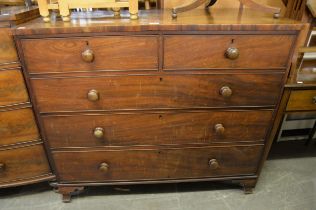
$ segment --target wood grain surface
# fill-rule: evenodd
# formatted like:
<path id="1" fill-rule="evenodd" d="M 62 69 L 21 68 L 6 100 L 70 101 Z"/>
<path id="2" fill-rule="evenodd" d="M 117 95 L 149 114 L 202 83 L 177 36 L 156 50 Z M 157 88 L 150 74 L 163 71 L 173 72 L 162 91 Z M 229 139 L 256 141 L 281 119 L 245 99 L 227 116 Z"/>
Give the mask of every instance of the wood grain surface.
<path id="1" fill-rule="evenodd" d="M 221 107 L 244 106 L 274 106 L 277 102 L 279 95 L 279 91 L 282 81 L 283 74 L 219 74 L 215 75 L 183 75 L 149 76 L 128 76 L 85 78 L 49 79 L 32 79 L 31 83 L 36 96 L 37 106 L 40 112 L 70 111 L 89 110 L 145 109 L 164 108 L 174 108 Z M 224 86 L 229 86 L 233 92 L 231 98 L 224 98 L 220 93 L 220 89 Z M 89 101 L 86 94 L 93 89 L 97 90 L 99 94 L 99 101 Z"/>
<path id="2" fill-rule="evenodd" d="M 152 70 L 158 70 L 158 38 L 155 36 L 109 36 L 105 37 L 74 38 L 58 39 L 27 39 L 22 41 L 22 47 L 24 52 L 26 67 L 30 73 L 57 72 L 86 71 L 109 70 L 133 70 L 137 69 Z M 81 54 L 87 49 L 93 50 L 94 58 L 92 62 L 88 63 L 83 60 Z"/>
<path id="3" fill-rule="evenodd" d="M 56 166 L 61 182 L 80 182 L 84 181 L 91 182 L 134 180 L 149 180 L 170 179 L 195 178 L 225 176 L 242 175 L 251 175 L 256 172 L 257 166 L 262 150 L 262 146 L 259 145 L 255 146 L 216 147 L 192 148 L 165 149 L 131 150 L 107 150 L 60 152 L 54 152 L 53 155 L 56 162 Z M 212 159 L 216 159 L 219 165 L 218 169 L 211 169 L 208 162 Z M 109 167 L 107 172 L 99 170 L 100 163 L 106 163 Z"/>
<path id="4" fill-rule="evenodd" d="M 10 28 L 0 28 L 0 70 L 2 65 L 6 63 L 17 62 L 18 60 L 17 53 L 15 47 L 15 46 Z"/>
<path id="5" fill-rule="evenodd" d="M 122 14 L 123 18 L 114 18 L 110 16 L 109 12 L 99 13 L 89 18 L 85 17 L 65 24 L 60 18 L 53 19 L 51 23 L 46 25 L 41 18 L 39 18 L 20 25 L 14 30 L 14 34 L 19 35 L 53 35 L 64 36 L 68 34 L 78 34 L 82 36 L 88 33 L 105 33 L 122 32 L 153 33 L 153 31 L 174 32 L 178 33 L 188 31 L 200 32 L 221 31 L 225 31 L 230 33 L 235 32 L 248 31 L 275 32 L 292 33 L 301 30 L 304 24 L 298 21 L 282 18 L 278 19 L 274 19 L 271 14 L 264 13 L 249 9 L 245 9 L 241 15 L 238 8 L 226 8 L 224 9 L 212 9 L 212 12 L 208 12 L 203 9 L 197 9 L 180 14 L 176 20 L 171 17 L 171 10 L 155 10 L 139 11 L 139 20 L 129 20 L 128 14 Z"/>
<path id="6" fill-rule="evenodd" d="M 50 169 L 47 161 L 43 146 L 41 143 L 36 145 L 0 151 L 0 163 L 4 164 L 4 169 L 0 173 L 0 186 L 9 182 L 14 182 L 25 179 L 29 179 L 33 177 L 36 179 L 38 176 L 50 173 Z"/>
<path id="7" fill-rule="evenodd" d="M 0 71 L 0 106 L 3 106 L 16 104 L 29 102 L 29 99 L 24 80 L 22 73 L 20 70 L 4 70 Z"/>
<path id="8" fill-rule="evenodd" d="M 63 147 L 84 147 L 105 146 L 136 145 L 186 144 L 192 144 L 196 143 L 205 144 L 210 144 L 214 142 L 240 142 L 263 141 L 272 118 L 272 111 L 226 111 L 208 112 L 199 112 L 186 112 L 158 113 L 154 114 L 148 113 L 141 113 L 111 114 L 48 116 L 43 117 L 43 122 L 49 145 L 54 148 Z M 95 137 L 93 131 L 98 127 L 103 129 L 104 136 L 100 138 Z M 215 132 L 215 124 L 222 124 L 225 130 L 223 134 Z"/>
<path id="9" fill-rule="evenodd" d="M 0 146 L 14 144 L 24 142 L 37 140 L 40 138 L 37 127 L 34 117 L 33 112 L 31 108 L 26 108 L 22 109 L 7 111 L 0 111 Z"/>
<path id="10" fill-rule="evenodd" d="M 180 35 L 176 36 L 164 36 L 164 69 L 198 69 L 221 68 L 234 68 L 261 69 L 286 68 L 289 55 L 292 46 L 295 40 L 295 36 L 283 35 Z M 231 60 L 225 57 L 225 52 L 229 47 L 233 47 L 239 49 L 239 57 L 235 60 Z"/>
<path id="11" fill-rule="evenodd" d="M 286 108 L 287 111 L 305 111 L 316 110 L 316 90 L 293 90 L 291 92 L 287 107 Z"/>

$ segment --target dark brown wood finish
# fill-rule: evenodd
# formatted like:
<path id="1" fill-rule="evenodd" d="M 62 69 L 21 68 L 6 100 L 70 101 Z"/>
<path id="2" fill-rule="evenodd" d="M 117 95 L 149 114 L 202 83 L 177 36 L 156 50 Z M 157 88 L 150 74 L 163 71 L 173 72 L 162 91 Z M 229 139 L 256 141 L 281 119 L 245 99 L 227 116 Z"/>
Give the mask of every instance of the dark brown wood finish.
<path id="1" fill-rule="evenodd" d="M 157 108 L 208 108 L 212 107 L 257 106 L 274 106 L 277 102 L 279 96 L 277 91 L 281 86 L 283 74 L 278 73 L 276 74 L 227 74 L 205 75 L 189 75 L 133 76 L 99 77 L 70 78 L 50 79 L 31 79 L 31 84 L 35 93 L 38 110 L 42 112 L 71 111 L 90 110 L 148 109 Z M 232 95 L 227 97 L 221 94 L 221 89 L 228 86 L 232 91 Z M 88 99 L 88 94 L 91 90 L 95 90 L 96 100 Z"/>
<path id="2" fill-rule="evenodd" d="M 240 68 L 261 69 L 286 68 L 288 58 L 295 36 L 283 35 L 238 35 L 235 34 L 231 35 L 187 35 L 165 36 L 164 41 L 164 69 L 170 70 L 177 69 L 199 69 L 222 68 Z M 239 51 L 237 57 L 234 59 L 228 57 L 227 52 L 228 48 L 235 48 Z"/>
<path id="3" fill-rule="evenodd" d="M 25 86 L 23 76 L 20 70 L 16 69 L 17 70 L 0 70 L 0 107 L 3 106 L 11 106 L 15 104 L 19 104 L 28 102 L 29 100 L 28 94 Z"/>
<path id="4" fill-rule="evenodd" d="M 255 141 L 264 141 L 268 127 L 272 119 L 272 111 L 223 111 L 209 112 L 201 111 L 199 112 L 182 112 L 140 113 L 112 114 L 69 115 L 59 116 L 47 116 L 43 117 L 44 126 L 50 146 L 53 148 L 64 147 L 83 147 L 106 146 L 135 145 L 185 144 L 190 144 L 194 143 L 205 144 L 210 144 L 214 142 L 233 142 L 240 141 L 244 142 Z M 96 133 L 96 128 L 100 128 L 100 134 Z M 218 130 L 221 124 L 224 130 Z"/>
<path id="5" fill-rule="evenodd" d="M 32 99 L 36 104 L 37 115 L 45 138 L 46 148 L 51 156 L 57 176 L 57 185 L 68 202 L 71 192 L 84 186 L 105 184 L 177 182 L 197 180 L 237 180 L 249 192 L 255 185 L 270 144 L 266 139 L 271 130 L 270 123 L 274 121 L 282 90 L 286 79 L 296 42 L 297 36 L 304 25 L 291 20 L 273 18 L 247 10 L 239 16 L 237 10 L 212 10 L 212 17 L 203 10 L 195 10 L 182 15 L 176 20 L 171 20 L 169 11 L 153 11 L 140 13 L 140 19 L 132 23 L 128 20 L 120 19 L 109 21 L 105 18 L 91 19 L 83 25 L 79 20 L 66 24 L 59 21 L 45 24 L 38 20 L 23 24 L 14 31 L 27 78 L 28 86 L 32 92 Z M 97 40 L 123 38 L 146 37 L 155 39 L 156 45 L 149 45 L 156 57 L 154 68 L 122 66 L 120 62 L 104 63 L 96 68 L 92 66 L 96 55 L 93 49 L 84 49 L 81 54 L 71 48 L 63 54 L 77 56 L 68 60 L 73 66 L 61 63 L 61 69 L 51 62 L 59 62 L 60 55 L 55 52 L 46 52 L 49 58 L 41 55 L 41 60 L 30 56 L 24 44 L 39 40 L 41 44 L 49 40 L 49 48 L 53 50 L 55 40 L 58 48 L 66 48 L 65 40 Z M 120 51 L 136 52 L 140 56 L 142 51 L 128 47 L 118 47 L 114 54 Z M 89 63 L 90 67 L 82 67 L 79 59 Z M 135 59 L 135 64 L 142 62 L 147 63 L 152 61 Z"/>
<path id="6" fill-rule="evenodd" d="M 33 177 L 37 179 L 39 175 L 44 175 L 51 176 L 50 169 L 43 149 L 42 142 L 37 144 L 23 147 L 19 148 L 13 148 L 5 150 L 0 150 L 0 162 L 3 166 L 3 168 L 0 172 L 0 187 L 3 183 L 5 185 L 10 182 L 13 182 L 26 179 L 27 180 Z"/>
<path id="7" fill-rule="evenodd" d="M 38 6 L 32 6 L 28 7 L 24 6 L 10 6 L 8 7 L 1 7 L 0 10 L 0 23 L 3 22 L 7 22 L 9 26 L 17 25 L 39 17 L 39 11 L 37 7 Z"/>
<path id="8" fill-rule="evenodd" d="M 110 71 L 117 70 L 136 70 L 140 69 L 151 70 L 158 70 L 158 40 L 157 36 L 108 36 L 106 37 L 72 38 L 62 39 L 33 39 L 23 40 L 22 43 L 23 50 L 25 54 L 25 62 L 29 72 L 32 73 L 55 72 L 65 72 L 88 71 L 106 70 Z M 84 60 L 84 55 L 81 54 L 85 52 L 90 49 L 91 60 Z"/>
<path id="9" fill-rule="evenodd" d="M 225 175 L 249 175 L 254 174 L 262 151 L 262 145 L 255 146 L 216 147 L 193 148 L 165 149 L 161 150 L 157 149 L 149 150 L 107 150 L 59 152 L 54 152 L 53 155 L 56 161 L 57 170 L 59 175 L 64 182 L 81 182 L 139 180 L 168 179 L 181 178 L 215 177 Z M 218 163 L 214 166 L 214 161 Z M 108 168 L 106 169 L 105 164 Z"/>
<path id="10" fill-rule="evenodd" d="M 15 35 L 29 35 L 64 36 L 67 34 L 76 34 L 80 36 L 89 36 L 88 33 L 93 33 L 97 34 L 104 33 L 115 33 L 120 34 L 123 32 L 138 32 L 156 34 L 157 31 L 165 31 L 178 33 L 182 31 L 187 31 L 217 33 L 222 33 L 226 31 L 230 33 L 234 31 L 238 33 L 246 33 L 258 31 L 259 34 L 264 34 L 265 32 L 286 34 L 291 33 L 301 30 L 304 25 L 300 22 L 284 18 L 276 19 L 272 18 L 270 14 L 263 13 L 247 9 L 246 8 L 240 16 L 238 9 L 231 9 L 227 8 L 223 9 L 212 9 L 211 14 L 202 9 L 193 10 L 181 15 L 177 20 L 172 19 L 170 10 L 161 10 L 139 11 L 139 20 L 129 20 L 129 18 L 124 18 L 110 19 L 106 17 L 106 11 L 103 17 L 99 14 L 99 18 L 88 18 L 80 23 L 80 19 L 72 21 L 71 23 L 65 23 L 59 19 L 54 20 L 49 24 L 45 23 L 39 18 L 20 25 L 14 30 Z"/>
<path id="11" fill-rule="evenodd" d="M 31 108 L 26 108 L 22 109 L 4 111 L 0 111 L 0 134 L 1 132 L 0 146 L 10 145 L 13 144 L 20 143 L 28 141 L 32 141 L 40 139 L 38 132 L 37 125 L 36 125 L 33 112 Z"/>

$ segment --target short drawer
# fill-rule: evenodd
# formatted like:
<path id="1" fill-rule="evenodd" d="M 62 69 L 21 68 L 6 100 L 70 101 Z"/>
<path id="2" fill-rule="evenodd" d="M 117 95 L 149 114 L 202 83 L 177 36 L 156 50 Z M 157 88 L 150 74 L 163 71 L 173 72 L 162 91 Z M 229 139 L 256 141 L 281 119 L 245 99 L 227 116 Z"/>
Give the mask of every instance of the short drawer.
<path id="1" fill-rule="evenodd" d="M 249 106 L 274 106 L 277 102 L 282 82 L 283 74 L 219 74 L 215 75 L 189 75 L 143 76 L 118 76 L 114 77 L 82 78 L 42 79 L 32 79 L 31 84 L 35 93 L 38 107 L 41 112 L 67 111 L 90 110 L 128 110 L 141 109 L 164 108 L 197 108 L 220 107 Z"/>
<path id="2" fill-rule="evenodd" d="M 24 103 L 29 101 L 28 95 L 22 74 L 19 70 L 0 70 L 0 106 L 12 105 L 15 104 Z"/>
<path id="3" fill-rule="evenodd" d="M 14 42 L 11 30 L 10 28 L 4 28 L 0 27 L 0 68 L 1 70 L 1 65 L 6 64 L 19 61 L 18 60 L 18 58 Z"/>
<path id="4" fill-rule="evenodd" d="M 108 70 L 158 70 L 158 38 L 155 36 L 109 36 L 107 37 L 71 38 L 39 39 L 26 39 L 22 40 L 22 45 L 27 69 L 30 73 L 59 72 L 72 72 L 85 71 Z"/>
<path id="5" fill-rule="evenodd" d="M 164 38 L 164 69 L 169 70 L 201 69 L 220 68 L 266 69 L 281 68 L 286 68 L 293 43 L 295 39 L 295 35 L 171 35 Z"/>
<path id="6" fill-rule="evenodd" d="M 37 127 L 34 117 L 33 112 L 31 108 L 25 108 L 23 109 L 7 111 L 0 111 L 0 146 L 8 145 L 13 144 L 29 141 L 37 140 L 40 138 Z"/>
<path id="7" fill-rule="evenodd" d="M 185 144 L 210 144 L 214 142 L 238 142 L 263 141 L 272 119 L 272 111 L 224 111 L 213 112 L 166 112 L 154 114 L 150 113 L 103 114 L 79 115 L 72 115 L 44 116 L 42 117 L 45 130 L 49 144 L 52 148 L 65 147 L 82 147 L 105 146 L 140 145 Z"/>
<path id="8" fill-rule="evenodd" d="M 79 182 L 93 182 L 145 180 L 157 180 L 170 179 L 212 177 L 246 175 L 255 175 L 263 147 L 259 145 L 257 146 L 212 147 L 194 148 L 153 149 L 117 150 L 98 150 L 82 151 L 54 152 L 53 157 L 55 161 L 57 172 L 60 178 L 61 182 L 70 182 L 74 181 Z"/>
<path id="9" fill-rule="evenodd" d="M 295 91 L 291 91 L 290 97 L 287 106 L 287 111 L 301 111 L 316 110 L 316 90 L 293 90 Z"/>
<path id="10" fill-rule="evenodd" d="M 36 145 L 28 146 L 15 149 L 11 149 L 5 150 L 0 151 L 0 187 L 1 183 L 5 183 L 12 182 L 25 179 L 28 179 L 50 173 L 50 170 L 42 144 L 38 144 Z"/>

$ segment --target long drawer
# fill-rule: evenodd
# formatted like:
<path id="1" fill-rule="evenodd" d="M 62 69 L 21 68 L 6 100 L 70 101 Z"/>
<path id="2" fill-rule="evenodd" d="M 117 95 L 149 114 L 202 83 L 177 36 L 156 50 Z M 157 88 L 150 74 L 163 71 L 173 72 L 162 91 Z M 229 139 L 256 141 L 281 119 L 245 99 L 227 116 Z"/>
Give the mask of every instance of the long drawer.
<path id="1" fill-rule="evenodd" d="M 90 71 L 103 70 L 158 70 L 158 38 L 155 36 L 108 36 L 106 37 L 72 38 L 38 39 L 23 39 L 22 44 L 27 70 L 31 73 L 58 72 Z"/>
<path id="2" fill-rule="evenodd" d="M 115 110 L 124 109 L 128 110 L 139 109 L 168 108 L 198 108 L 221 107 L 248 106 L 274 106 L 277 102 L 282 81 L 283 74 L 227 74 L 205 75 L 176 75 L 154 76 L 126 76 L 71 78 L 49 79 L 32 79 L 31 82 L 36 98 L 37 105 L 40 112 L 70 111 L 87 110 Z"/>
<path id="3" fill-rule="evenodd" d="M 172 179 L 214 177 L 244 175 L 254 175 L 256 171 L 263 147 L 259 145 L 255 146 L 214 147 L 192 148 L 154 149 L 101 150 L 79 151 L 59 151 L 53 152 L 53 157 L 55 161 L 57 172 L 61 182 L 93 182 L 145 180 Z"/>
<path id="4" fill-rule="evenodd" d="M 316 90 L 293 90 L 295 91 L 291 91 L 291 92 L 287 107 L 287 111 L 309 111 L 316 110 Z"/>
<path id="5" fill-rule="evenodd" d="M 205 144 L 209 144 L 215 142 L 238 142 L 263 141 L 272 118 L 272 111 L 227 111 L 209 112 L 190 112 L 140 113 L 111 114 L 79 115 L 49 116 L 43 116 L 43 123 L 49 144 L 52 148 L 65 147 L 82 147 L 105 146 L 138 145 L 184 144 L 192 144 L 196 143 Z"/>
<path id="6" fill-rule="evenodd" d="M 0 106 L 12 105 L 15 104 L 28 102 L 29 100 L 27 92 L 22 74 L 19 70 L 0 70 Z"/>
<path id="7" fill-rule="evenodd" d="M 14 144 L 28 141 L 32 141 L 40 139 L 37 127 L 34 117 L 33 112 L 31 108 L 25 108 L 23 109 L 14 110 L 6 111 L 0 111 L 0 146 Z"/>
<path id="8" fill-rule="evenodd" d="M 22 179 L 28 179 L 42 175 L 51 173 L 42 144 L 38 144 L 36 145 L 28 146 L 19 148 L 0 151 L 0 184 L 2 183 L 13 182 Z"/>
<path id="9" fill-rule="evenodd" d="M 223 68 L 237 68 L 260 69 L 286 68 L 291 49 L 295 39 L 295 36 L 289 35 L 172 35 L 164 37 L 164 69 L 169 70 L 198 69 Z"/>

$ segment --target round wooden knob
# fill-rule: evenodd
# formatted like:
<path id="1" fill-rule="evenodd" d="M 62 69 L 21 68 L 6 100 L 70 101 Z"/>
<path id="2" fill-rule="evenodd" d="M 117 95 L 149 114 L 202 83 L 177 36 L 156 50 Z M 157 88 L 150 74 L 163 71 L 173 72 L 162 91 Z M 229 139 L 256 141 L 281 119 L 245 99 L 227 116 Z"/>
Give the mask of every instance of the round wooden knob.
<path id="1" fill-rule="evenodd" d="M 88 99 L 88 100 L 92 101 L 96 101 L 99 100 L 99 95 L 98 91 L 93 89 L 94 90 L 90 90 L 87 95 Z"/>
<path id="2" fill-rule="evenodd" d="M 86 49 L 86 50 L 82 52 L 82 57 L 83 61 L 88 62 L 86 63 L 90 63 L 93 62 L 94 58 L 94 54 L 92 50 L 90 49 Z"/>
<path id="3" fill-rule="evenodd" d="M 96 127 L 93 132 L 93 133 L 96 138 L 100 138 L 99 139 L 104 137 L 104 129 L 100 127 Z"/>
<path id="4" fill-rule="evenodd" d="M 214 126 L 216 133 L 216 134 L 223 135 L 225 131 L 225 129 L 223 125 L 224 124 L 217 124 Z"/>
<path id="5" fill-rule="evenodd" d="M 220 90 L 220 93 L 223 97 L 228 98 L 233 94 L 231 93 L 233 93 L 231 88 L 227 86 L 223 86 Z"/>
<path id="6" fill-rule="evenodd" d="M 217 169 L 219 166 L 219 164 L 216 159 L 213 159 L 209 160 L 209 167 L 212 169 Z"/>
<path id="7" fill-rule="evenodd" d="M 312 99 L 312 101 L 315 105 L 316 103 L 316 97 L 315 95 Z"/>
<path id="8" fill-rule="evenodd" d="M 108 164 L 104 162 L 105 163 L 101 163 L 99 167 L 99 170 L 106 173 L 106 171 L 107 173 L 109 169 L 109 165 Z"/>
<path id="9" fill-rule="evenodd" d="M 233 47 L 230 47 L 227 49 L 225 54 L 228 59 L 234 60 L 238 58 L 239 56 L 239 50 L 237 48 Z"/>
<path id="10" fill-rule="evenodd" d="M 0 163 L 0 172 L 3 172 L 5 169 L 5 164 L 4 163 Z"/>

